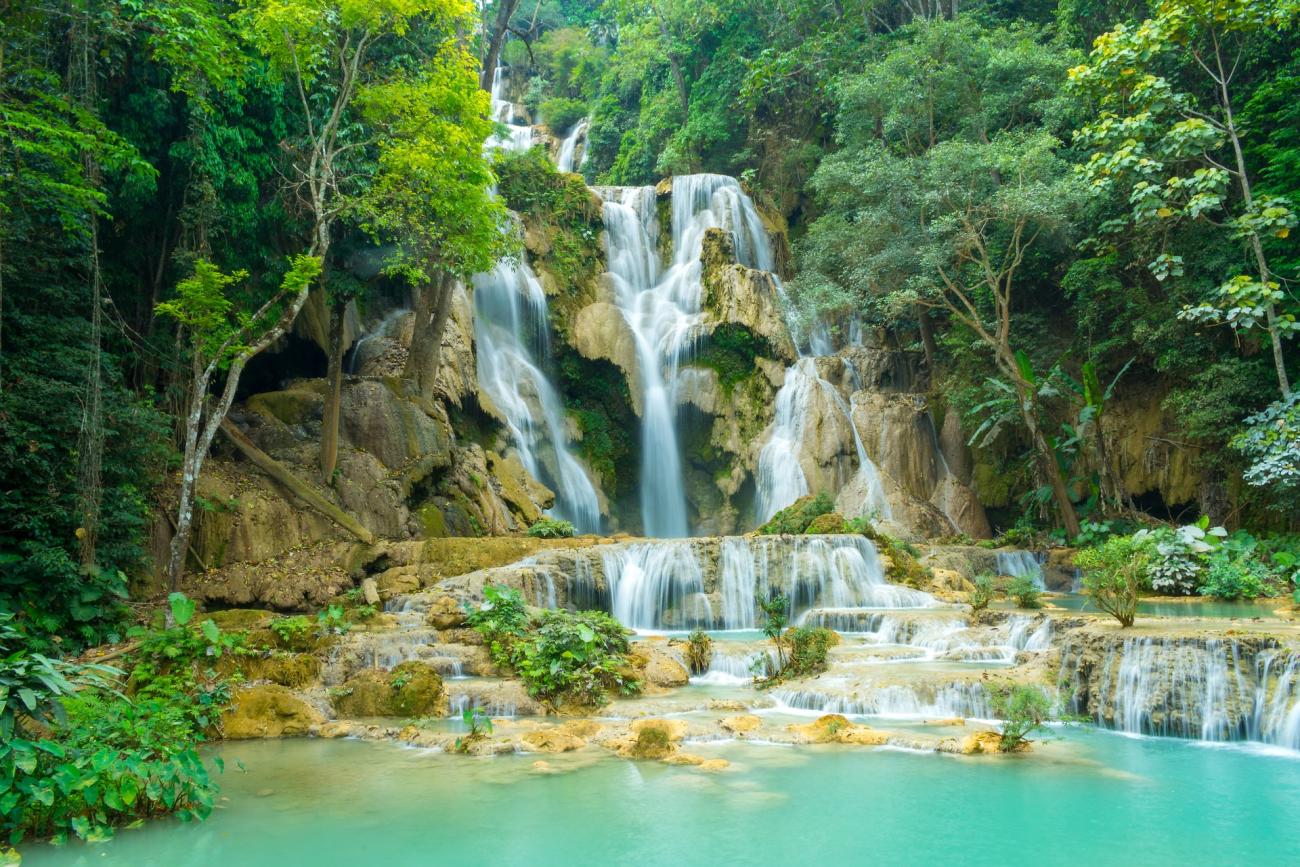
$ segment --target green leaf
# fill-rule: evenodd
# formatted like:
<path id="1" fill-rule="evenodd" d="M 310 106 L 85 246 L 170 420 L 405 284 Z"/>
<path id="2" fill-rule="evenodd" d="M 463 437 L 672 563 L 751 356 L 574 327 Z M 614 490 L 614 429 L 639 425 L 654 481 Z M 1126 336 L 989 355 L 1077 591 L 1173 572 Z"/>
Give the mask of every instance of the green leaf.
<path id="1" fill-rule="evenodd" d="M 191 621 L 196 609 L 196 603 L 182 593 L 174 592 L 167 597 L 175 623 L 179 626 L 185 626 Z"/>

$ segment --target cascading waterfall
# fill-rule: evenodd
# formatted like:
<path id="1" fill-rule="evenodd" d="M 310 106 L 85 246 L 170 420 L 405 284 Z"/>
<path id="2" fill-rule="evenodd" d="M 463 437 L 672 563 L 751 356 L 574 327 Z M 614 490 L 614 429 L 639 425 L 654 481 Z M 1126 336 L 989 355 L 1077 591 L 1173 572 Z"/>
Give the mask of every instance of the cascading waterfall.
<path id="1" fill-rule="evenodd" d="M 780 592 L 788 598 L 792 619 L 797 620 L 813 609 L 924 608 L 939 604 L 928 594 L 887 583 L 874 545 L 862 536 L 807 536 L 788 539 L 776 537 L 727 537 L 720 540 L 717 571 L 705 567 L 707 555 L 697 544 L 687 541 L 633 543 L 609 547 L 600 554 L 614 616 L 627 626 L 648 630 L 702 626 L 731 630 L 754 629 L 758 623 L 755 599 Z"/>
<path id="2" fill-rule="evenodd" d="M 659 537 L 683 537 L 689 532 L 680 452 L 676 429 L 676 393 L 678 366 L 698 340 L 702 293 L 700 257 L 705 230 L 722 227 L 731 232 L 738 261 L 748 266 L 771 271 L 773 259 L 770 244 L 755 207 L 733 177 L 705 174 L 674 177 L 672 199 L 672 263 L 661 272 L 655 240 L 658 232 L 654 188 L 597 188 L 603 200 L 609 269 L 614 281 L 616 302 L 635 338 L 642 422 L 641 506 L 645 535 Z"/>
<path id="3" fill-rule="evenodd" d="M 538 362 L 546 353 L 547 316 L 545 292 L 527 264 L 502 261 L 490 272 L 473 277 L 479 383 L 502 413 L 509 435 L 529 473 L 554 487 L 556 495 L 555 514 L 573 522 L 579 532 L 599 532 L 601 524 L 599 501 L 593 483 L 568 448 L 564 412 L 560 397 Z"/>
<path id="4" fill-rule="evenodd" d="M 1067 644 L 1062 652 L 1061 681 L 1070 683 L 1069 701 L 1074 712 L 1094 717 L 1099 725 L 1130 733 L 1180 737 L 1211 741 L 1250 740 L 1300 750 L 1300 651 L 1273 647 L 1258 649 L 1236 640 L 1141 637 L 1110 645 L 1098 665 L 1086 665 L 1084 648 Z"/>
<path id="5" fill-rule="evenodd" d="M 532 126 L 514 124 L 515 114 L 515 105 L 503 98 L 504 92 L 506 68 L 498 66 L 494 72 L 490 94 L 490 109 L 493 119 L 499 123 L 506 125 L 507 130 L 505 135 L 498 135 L 489 140 L 489 146 L 510 151 L 524 151 L 532 147 L 534 138 Z"/>
<path id="6" fill-rule="evenodd" d="M 1036 587 L 1041 590 L 1047 590 L 1044 579 L 1043 566 L 1046 561 L 1046 554 L 1040 552 L 1026 551 L 1001 551 L 996 553 L 995 566 L 998 574 L 1013 577 L 1030 576 Z"/>
<path id="7" fill-rule="evenodd" d="M 599 501 L 594 484 L 569 449 L 562 400 L 542 368 L 547 354 L 547 300 L 540 283 L 526 261 L 503 260 L 490 271 L 473 277 L 478 381 L 504 416 L 506 428 L 524 466 L 532 476 L 548 483 L 556 492 L 555 515 L 572 521 L 579 532 L 600 532 L 601 524 Z M 490 141 L 488 146 L 517 151 L 531 146 L 531 127 L 509 125 L 514 107 L 502 99 L 503 69 L 498 67 L 492 83 L 492 117 L 509 126 L 510 134 Z"/>
<path id="8" fill-rule="evenodd" d="M 583 160 L 578 162 L 578 168 L 585 160 L 586 153 L 585 144 L 585 138 L 589 123 L 589 119 L 584 119 L 577 122 L 563 140 L 557 156 L 557 171 L 562 172 L 571 172 L 575 170 L 575 155 L 580 141 L 584 143 Z"/>

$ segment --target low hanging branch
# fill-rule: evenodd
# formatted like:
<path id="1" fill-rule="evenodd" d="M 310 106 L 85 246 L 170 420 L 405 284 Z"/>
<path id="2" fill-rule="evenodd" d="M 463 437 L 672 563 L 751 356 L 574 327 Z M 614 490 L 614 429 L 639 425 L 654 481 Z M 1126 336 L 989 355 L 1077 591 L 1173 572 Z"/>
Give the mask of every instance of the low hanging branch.
<path id="1" fill-rule="evenodd" d="M 226 288 L 244 276 L 243 272 L 225 276 L 211 263 L 198 261 L 194 276 L 178 284 L 177 299 L 157 305 L 157 313 L 174 318 L 192 336 L 192 380 L 191 384 L 176 527 L 171 543 L 169 573 L 172 589 L 178 588 L 192 531 L 193 509 L 198 479 L 212 442 L 235 397 L 240 377 L 248 361 L 284 334 L 292 324 L 307 299 L 310 286 L 320 273 L 321 260 L 313 255 L 295 256 L 278 292 L 251 315 L 240 313 L 226 296 Z M 225 386 L 215 405 L 209 405 L 209 390 L 213 377 L 224 368 L 226 372 Z"/>

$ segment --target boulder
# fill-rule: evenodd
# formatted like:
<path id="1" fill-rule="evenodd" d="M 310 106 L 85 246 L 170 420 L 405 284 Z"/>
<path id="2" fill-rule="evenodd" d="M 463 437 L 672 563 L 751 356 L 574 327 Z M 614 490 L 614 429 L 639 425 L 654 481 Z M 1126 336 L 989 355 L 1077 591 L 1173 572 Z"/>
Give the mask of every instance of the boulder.
<path id="1" fill-rule="evenodd" d="M 465 624 L 467 615 L 460 603 L 453 597 L 444 595 L 436 598 L 431 602 L 426 619 L 426 623 L 436 629 L 443 630 L 461 627 Z"/>
<path id="2" fill-rule="evenodd" d="M 342 717 L 353 718 L 384 717 L 413 717 L 444 716 L 447 711 L 447 699 L 442 679 L 435 668 L 427 662 L 413 660 L 402 663 L 389 672 L 376 669 L 365 669 L 355 673 L 333 692 L 331 699 L 336 712 Z"/>
<path id="3" fill-rule="evenodd" d="M 998 754 L 1003 752 L 1001 748 L 1001 733 L 990 730 L 983 730 L 966 736 L 961 740 L 960 752 L 965 755 L 982 754 Z M 1022 741 L 1012 752 L 1028 752 L 1031 748 L 1027 741 Z"/>
<path id="4" fill-rule="evenodd" d="M 852 723 L 841 714 L 827 714 L 807 724 L 793 724 L 787 727 L 801 741 L 807 743 L 837 743 L 867 745 L 880 745 L 888 742 L 888 735 L 865 726 Z"/>
<path id="5" fill-rule="evenodd" d="M 323 716 L 303 699 L 282 685 L 266 684 L 239 688 L 234 693 L 231 704 L 222 715 L 221 728 L 223 736 L 228 739 L 273 738 L 307 735 L 312 728 L 323 723 Z"/>
<path id="6" fill-rule="evenodd" d="M 664 649 L 652 645 L 646 642 L 641 642 L 635 646 L 632 658 L 634 666 L 638 669 L 644 686 L 664 688 L 674 688 L 684 686 L 689 682 L 689 672 L 676 657 Z M 645 660 L 644 665 L 640 665 L 641 659 Z"/>
<path id="7" fill-rule="evenodd" d="M 551 727 L 529 732 L 523 735 L 521 740 L 525 748 L 530 751 L 548 753 L 568 752 L 586 746 L 587 741 L 560 727 Z"/>
<path id="8" fill-rule="evenodd" d="M 571 339 L 575 349 L 585 358 L 592 360 L 608 360 L 619 368 L 627 379 L 634 412 L 641 415 L 638 363 L 635 338 L 620 309 L 612 303 L 599 301 L 583 308 L 579 311 L 573 324 Z"/>

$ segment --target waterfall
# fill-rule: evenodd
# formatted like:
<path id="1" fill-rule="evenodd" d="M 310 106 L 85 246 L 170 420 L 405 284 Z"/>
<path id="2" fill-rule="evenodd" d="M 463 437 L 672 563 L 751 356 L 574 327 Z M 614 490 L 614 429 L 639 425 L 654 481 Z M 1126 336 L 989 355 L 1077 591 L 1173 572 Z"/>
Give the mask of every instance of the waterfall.
<path id="1" fill-rule="evenodd" d="M 864 536 L 761 537 L 727 537 L 720 540 L 714 569 L 711 547 L 685 540 L 632 543 L 607 547 L 600 554 L 610 597 L 610 610 L 625 625 L 639 629 L 682 629 L 698 626 L 735 630 L 756 628 L 759 622 L 755 599 L 782 592 L 787 598 L 793 623 L 814 609 L 897 609 L 934 607 L 937 603 L 929 594 L 887 583 L 875 547 Z"/>
<path id="2" fill-rule="evenodd" d="M 756 209 L 734 178 L 705 174 L 674 177 L 671 208 L 672 260 L 668 268 L 661 271 L 656 244 L 658 230 L 654 188 L 597 188 L 603 200 L 609 269 L 615 283 L 615 300 L 633 335 L 636 348 L 642 421 L 641 505 L 645 535 L 660 537 L 683 537 L 689 532 L 680 451 L 675 424 L 677 369 L 698 339 L 702 297 L 700 257 L 705 230 L 720 227 L 731 231 L 738 262 L 770 271 L 773 261 L 770 244 Z"/>
<path id="3" fill-rule="evenodd" d="M 509 437 L 529 474 L 553 487 L 556 497 L 554 515 L 571 521 L 578 532 L 592 533 L 601 531 L 600 505 L 594 484 L 569 449 L 563 402 L 542 368 L 548 353 L 547 301 L 542 286 L 525 260 L 502 259 L 491 271 L 473 276 L 475 341 L 479 383 L 502 414 Z M 532 127 L 512 125 L 514 106 L 503 99 L 504 67 L 495 69 L 491 94 L 492 118 L 508 126 L 509 135 L 491 138 L 486 147 L 525 151 L 532 143 Z"/>
<path id="4" fill-rule="evenodd" d="M 394 326 L 411 311 L 405 308 L 398 308 L 391 311 L 371 330 L 364 333 L 356 342 L 352 348 L 346 366 L 347 373 L 355 374 L 360 365 L 366 361 L 365 354 L 366 348 L 372 340 L 376 338 L 389 336 Z"/>
<path id="5" fill-rule="evenodd" d="M 509 437 L 529 473 L 554 488 L 556 496 L 555 514 L 573 522 L 578 532 L 599 532 L 601 525 L 600 507 L 595 487 L 577 459 L 568 451 L 564 412 L 560 397 L 539 363 L 546 353 L 547 319 L 546 298 L 540 283 L 525 262 L 514 263 L 503 259 L 492 271 L 473 277 L 478 380 L 504 418 Z"/>
<path id="6" fill-rule="evenodd" d="M 995 566 L 998 574 L 1013 577 L 1030 576 L 1038 590 L 1046 590 L 1042 565 L 1046 562 L 1046 553 L 1019 550 L 1021 551 L 1000 551 L 996 553 Z"/>
<path id="7" fill-rule="evenodd" d="M 822 689 L 779 689 L 771 692 L 780 707 L 826 713 L 868 716 L 909 718 L 993 718 L 988 692 L 977 682 L 952 682 L 945 684 L 920 683 L 912 685 L 896 684 L 863 688 L 840 694 Z"/>
<path id="8" fill-rule="evenodd" d="M 488 143 L 489 148 L 497 148 L 510 151 L 524 151 L 532 147 L 534 139 L 532 126 L 515 124 L 515 105 L 503 98 L 506 67 L 498 66 L 494 71 L 490 94 L 490 109 L 493 120 L 507 126 L 506 134 L 493 136 Z"/>
<path id="9" fill-rule="evenodd" d="M 557 171 L 562 172 L 571 172 L 575 170 L 575 157 L 576 149 L 580 140 L 584 140 L 583 162 L 586 156 L 585 137 L 589 124 L 589 119 L 584 119 L 577 122 L 563 140 L 557 158 Z"/>
<path id="10" fill-rule="evenodd" d="M 1092 716 L 1100 725 L 1130 733 L 1182 737 L 1208 741 L 1251 740 L 1300 751 L 1300 653 L 1293 649 L 1271 647 L 1259 648 L 1239 640 L 1135 637 L 1112 642 L 1098 662 L 1089 661 L 1083 648 L 1069 644 L 1062 650 L 1061 682 L 1072 682 L 1071 704 L 1075 712 Z"/>

